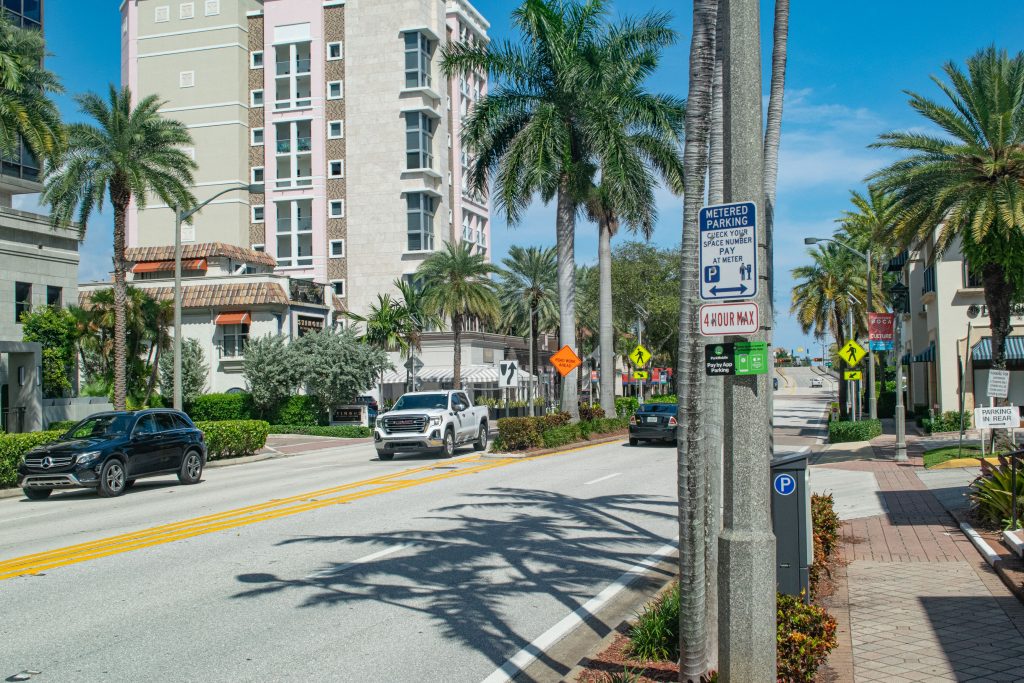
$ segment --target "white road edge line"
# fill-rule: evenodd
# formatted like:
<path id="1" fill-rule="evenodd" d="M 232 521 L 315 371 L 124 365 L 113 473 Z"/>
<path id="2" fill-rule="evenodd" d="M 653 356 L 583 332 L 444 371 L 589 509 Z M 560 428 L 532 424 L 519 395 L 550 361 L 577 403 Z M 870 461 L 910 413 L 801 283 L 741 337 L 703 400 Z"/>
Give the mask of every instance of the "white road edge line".
<path id="1" fill-rule="evenodd" d="M 631 583 L 678 549 L 678 537 L 674 542 L 663 546 L 648 557 L 628 570 L 596 596 L 557 623 L 551 628 L 511 657 L 500 667 L 485 679 L 481 683 L 505 683 L 511 680 L 535 661 L 539 656 L 581 624 Z"/>
<path id="2" fill-rule="evenodd" d="M 605 481 L 621 475 L 621 473 L 614 473 L 585 483 L 582 485 L 590 485 Z"/>
<path id="3" fill-rule="evenodd" d="M 376 552 L 332 568 L 314 573 L 306 577 L 308 579 L 326 578 L 335 576 L 359 565 L 374 561 L 395 553 L 408 547 L 406 543 Z"/>

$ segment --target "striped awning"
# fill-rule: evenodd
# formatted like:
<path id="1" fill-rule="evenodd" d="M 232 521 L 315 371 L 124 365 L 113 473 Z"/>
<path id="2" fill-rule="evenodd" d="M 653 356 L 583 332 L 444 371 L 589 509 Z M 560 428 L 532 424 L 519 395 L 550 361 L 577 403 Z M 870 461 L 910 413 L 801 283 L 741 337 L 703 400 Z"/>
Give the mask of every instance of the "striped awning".
<path id="1" fill-rule="evenodd" d="M 908 365 L 911 361 L 911 356 L 908 352 L 901 357 L 901 364 L 904 365 Z"/>
<path id="2" fill-rule="evenodd" d="M 887 272 L 897 272 L 903 269 L 903 268 L 909 259 L 909 252 L 905 250 L 890 260 L 887 266 Z"/>
<path id="3" fill-rule="evenodd" d="M 215 319 L 215 325 L 221 326 L 226 325 L 246 325 L 251 324 L 251 314 L 248 312 L 224 312 L 217 315 Z"/>
<path id="4" fill-rule="evenodd" d="M 1005 357 L 1007 361 L 1024 361 L 1024 336 L 1012 336 L 1005 339 Z M 975 362 L 992 362 L 992 349 L 991 338 L 982 338 L 972 349 L 972 360 Z"/>
<path id="5" fill-rule="evenodd" d="M 464 365 L 461 369 L 461 379 L 464 384 L 497 384 L 499 378 L 497 365 Z M 417 379 L 426 382 L 452 382 L 454 378 L 454 370 L 452 366 L 424 366 L 416 375 Z M 406 368 L 402 367 L 386 371 L 383 376 L 383 384 L 405 383 L 408 376 Z M 521 369 L 518 372 L 521 384 L 527 382 L 531 374 Z"/>
<path id="6" fill-rule="evenodd" d="M 925 363 L 934 362 L 935 358 L 935 346 L 933 342 L 928 348 L 914 357 L 912 362 L 919 363 Z"/>
<path id="7" fill-rule="evenodd" d="M 145 261 L 134 264 L 131 269 L 133 273 L 141 273 L 170 272 L 174 270 L 175 261 L 171 260 L 163 260 L 159 261 Z M 208 267 L 207 260 L 203 258 L 196 259 L 183 259 L 181 263 L 182 271 L 206 271 Z"/>

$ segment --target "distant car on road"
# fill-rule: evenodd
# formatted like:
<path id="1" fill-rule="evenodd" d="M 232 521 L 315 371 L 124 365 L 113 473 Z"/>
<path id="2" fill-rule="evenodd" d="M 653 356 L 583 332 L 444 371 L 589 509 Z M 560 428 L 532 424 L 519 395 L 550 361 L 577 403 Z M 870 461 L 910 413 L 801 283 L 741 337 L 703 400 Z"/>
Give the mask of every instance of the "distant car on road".
<path id="1" fill-rule="evenodd" d="M 823 382 L 820 377 L 815 377 L 810 380 L 810 388 L 823 388 Z"/>
<path id="2" fill-rule="evenodd" d="M 778 390 L 779 388 L 779 378 L 777 377 L 773 377 L 773 390 Z"/>
<path id="3" fill-rule="evenodd" d="M 374 430 L 375 447 L 381 460 L 391 460 L 397 451 L 439 451 L 443 457 L 451 457 L 458 446 L 472 442 L 477 450 L 486 450 L 488 439 L 488 425 L 489 413 L 486 407 L 474 407 L 464 391 L 409 392 L 400 397 L 391 410 L 380 415 L 376 420 Z"/>
<path id="4" fill-rule="evenodd" d="M 55 489 L 80 488 L 94 488 L 101 497 L 120 496 L 140 478 L 176 474 L 182 484 L 194 484 L 200 481 L 207 455 L 203 434 L 183 412 L 168 410 L 145 410 L 135 412 L 123 411 L 98 413 L 76 424 L 56 441 L 31 450 L 24 455 L 18 467 L 18 483 L 27 498 L 34 500 L 46 499 Z"/>
<path id="5" fill-rule="evenodd" d="M 674 441 L 676 437 L 678 428 L 678 405 L 671 403 L 642 404 L 640 408 L 630 419 L 629 434 L 629 445 L 636 446 L 641 441 Z"/>

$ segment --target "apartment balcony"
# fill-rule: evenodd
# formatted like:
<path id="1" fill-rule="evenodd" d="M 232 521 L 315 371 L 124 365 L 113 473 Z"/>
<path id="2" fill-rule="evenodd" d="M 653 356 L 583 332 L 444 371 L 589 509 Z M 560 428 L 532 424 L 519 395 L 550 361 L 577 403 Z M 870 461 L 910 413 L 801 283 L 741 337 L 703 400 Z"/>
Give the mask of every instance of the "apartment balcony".
<path id="1" fill-rule="evenodd" d="M 287 76 L 293 74 L 301 75 L 302 74 L 309 74 L 311 70 L 311 59 L 298 59 L 293 62 L 289 60 L 276 62 L 276 76 Z"/>
<path id="2" fill-rule="evenodd" d="M 312 145 L 312 141 L 311 137 L 301 137 L 293 141 L 289 139 L 282 140 L 278 140 L 276 144 L 277 154 L 291 154 L 293 146 L 298 153 L 306 153 L 311 152 Z"/>
<path id="3" fill-rule="evenodd" d="M 297 219 L 283 218 L 277 219 L 277 232 L 280 234 L 285 234 L 293 232 L 308 232 L 312 231 L 312 217 L 301 217 Z M 295 225 L 295 230 L 292 229 Z"/>
<path id="4" fill-rule="evenodd" d="M 297 279 L 291 279 L 289 282 L 289 298 L 292 302 L 324 305 L 325 299 L 324 286 L 309 280 Z"/>
<path id="5" fill-rule="evenodd" d="M 276 189 L 285 189 L 311 187 L 313 183 L 313 180 L 311 176 L 295 176 L 297 177 L 285 178 L 277 178 L 275 185 Z"/>

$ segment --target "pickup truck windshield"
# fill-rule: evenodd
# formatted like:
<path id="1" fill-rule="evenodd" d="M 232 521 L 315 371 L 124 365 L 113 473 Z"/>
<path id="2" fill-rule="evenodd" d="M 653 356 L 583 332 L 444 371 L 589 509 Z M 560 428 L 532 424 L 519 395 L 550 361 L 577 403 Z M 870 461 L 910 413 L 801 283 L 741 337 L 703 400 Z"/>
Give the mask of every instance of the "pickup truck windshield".
<path id="1" fill-rule="evenodd" d="M 443 410 L 448 408 L 448 394 L 418 394 L 416 395 L 404 395 L 397 401 L 393 407 L 394 411 L 407 410 L 438 409 Z"/>

